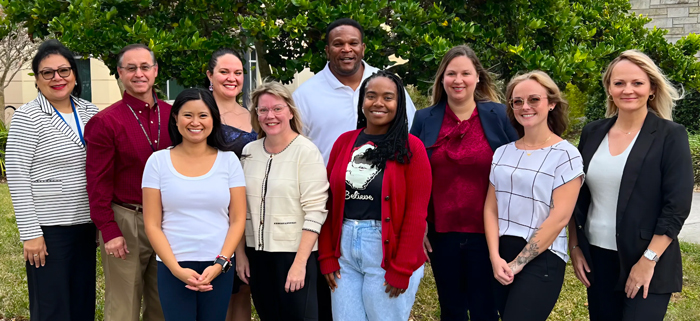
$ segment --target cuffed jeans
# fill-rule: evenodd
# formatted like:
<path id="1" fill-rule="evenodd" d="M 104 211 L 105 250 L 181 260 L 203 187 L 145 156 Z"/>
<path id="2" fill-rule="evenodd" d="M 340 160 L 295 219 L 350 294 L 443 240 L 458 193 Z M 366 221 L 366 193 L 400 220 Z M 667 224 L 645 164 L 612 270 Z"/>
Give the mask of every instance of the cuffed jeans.
<path id="1" fill-rule="evenodd" d="M 378 321 L 382 320 L 393 321 L 408 320 L 424 270 L 423 266 L 412 273 L 407 291 L 397 297 L 392 298 L 386 293 L 385 276 L 386 271 L 381 267 L 383 257 L 381 229 L 381 222 L 373 220 L 350 220 L 346 219 L 343 224 L 341 238 L 341 255 L 339 259 L 341 279 L 335 279 L 338 286 L 331 296 L 334 321 Z"/>

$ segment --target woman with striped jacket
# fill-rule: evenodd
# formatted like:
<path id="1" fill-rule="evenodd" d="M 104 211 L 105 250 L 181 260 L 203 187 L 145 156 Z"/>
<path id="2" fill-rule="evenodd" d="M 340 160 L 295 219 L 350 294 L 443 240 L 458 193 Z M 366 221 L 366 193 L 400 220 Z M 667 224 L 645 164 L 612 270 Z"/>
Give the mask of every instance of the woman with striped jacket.
<path id="1" fill-rule="evenodd" d="M 94 320 L 95 300 L 96 229 L 90 219 L 85 170 L 86 149 L 83 134 L 84 125 L 98 112 L 97 107 L 85 100 L 76 97 L 81 93 L 80 81 L 75 60 L 72 53 L 57 40 L 47 40 L 41 46 L 31 62 L 39 97 L 16 110 L 7 139 L 6 154 L 7 177 L 26 264 L 31 320 Z"/>

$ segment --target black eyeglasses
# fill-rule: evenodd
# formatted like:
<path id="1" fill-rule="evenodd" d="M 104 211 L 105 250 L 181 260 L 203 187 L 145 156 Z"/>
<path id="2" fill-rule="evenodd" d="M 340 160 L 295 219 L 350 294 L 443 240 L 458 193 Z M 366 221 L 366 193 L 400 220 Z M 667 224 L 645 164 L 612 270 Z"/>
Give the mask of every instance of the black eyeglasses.
<path id="1" fill-rule="evenodd" d="M 121 66 L 118 67 L 125 70 L 129 73 L 133 73 L 137 71 L 137 69 L 139 69 L 143 72 L 147 72 L 151 70 L 157 64 L 150 65 L 144 64 L 140 66 L 133 65 Z"/>
<path id="2" fill-rule="evenodd" d="M 57 72 L 60 77 L 63 78 L 69 77 L 71 75 L 72 69 L 71 67 L 63 67 L 55 70 L 53 69 L 46 69 L 39 71 L 39 73 L 42 77 L 42 78 L 46 80 L 50 80 L 54 79 L 56 72 Z"/>

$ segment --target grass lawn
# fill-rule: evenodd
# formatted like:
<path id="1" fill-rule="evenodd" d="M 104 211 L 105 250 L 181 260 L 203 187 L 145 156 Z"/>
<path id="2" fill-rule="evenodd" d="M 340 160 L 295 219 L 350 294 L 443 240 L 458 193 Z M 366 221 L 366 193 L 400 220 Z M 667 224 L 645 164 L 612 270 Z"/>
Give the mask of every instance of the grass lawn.
<path id="1" fill-rule="evenodd" d="M 22 256 L 22 246 L 19 239 L 8 190 L 6 184 L 0 184 L 0 320 L 28 320 L 28 300 L 26 284 L 26 276 Z M 674 321 L 693 321 L 700 320 L 700 246 L 681 242 L 681 248 L 683 255 L 684 277 L 684 286 L 682 292 L 673 296 L 665 320 Z M 568 265 L 564 286 L 558 302 L 548 320 L 588 320 L 588 314 L 586 304 L 585 288 L 575 277 L 570 265 Z M 426 268 L 426 272 L 419 290 L 413 310 L 412 320 L 418 321 L 439 320 L 439 307 L 431 269 Z M 97 314 L 96 320 L 102 320 L 104 285 L 101 267 L 98 263 Z"/>

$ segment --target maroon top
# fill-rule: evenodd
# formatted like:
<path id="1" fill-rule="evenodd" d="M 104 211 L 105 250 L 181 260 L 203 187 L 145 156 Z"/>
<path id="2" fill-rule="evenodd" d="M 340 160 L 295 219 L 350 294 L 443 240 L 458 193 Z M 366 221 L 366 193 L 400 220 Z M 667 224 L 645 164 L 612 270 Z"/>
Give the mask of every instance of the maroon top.
<path id="1" fill-rule="evenodd" d="M 157 100 L 157 106 L 149 108 L 148 104 L 124 92 L 122 100 L 99 112 L 85 126 L 85 138 L 87 150 L 86 163 L 87 189 L 89 199 L 91 219 L 102 233 L 103 240 L 106 242 L 123 235 L 114 219 L 114 213 L 110 206 L 112 202 L 142 204 L 142 195 L 141 184 L 144 167 L 147 160 L 153 152 L 149 139 L 156 150 L 164 149 L 172 145 L 168 132 L 168 123 L 171 106 L 162 100 Z M 158 133 L 158 109 L 160 113 L 160 140 Z M 142 123 L 143 129 L 135 117 L 134 112 Z M 148 134 L 148 139 L 144 133 L 144 129 Z M 134 114 L 128 107 L 133 108 Z"/>
<path id="2" fill-rule="evenodd" d="M 429 210 L 428 220 L 435 225 L 436 232 L 451 232 L 484 233 L 483 210 L 489 184 L 489 175 L 493 154 L 482 127 L 476 107 L 471 117 L 465 121 L 461 121 L 447 105 L 437 142 L 432 146 L 434 150 L 430 159 L 433 179 L 431 206 Z"/>

